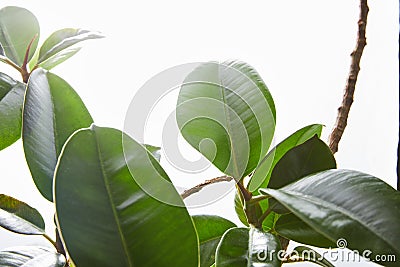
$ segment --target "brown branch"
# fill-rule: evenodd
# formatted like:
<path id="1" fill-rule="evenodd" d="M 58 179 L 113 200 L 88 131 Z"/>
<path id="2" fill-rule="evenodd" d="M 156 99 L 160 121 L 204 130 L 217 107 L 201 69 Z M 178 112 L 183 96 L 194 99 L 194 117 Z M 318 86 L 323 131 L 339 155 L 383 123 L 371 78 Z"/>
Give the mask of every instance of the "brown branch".
<path id="1" fill-rule="evenodd" d="M 182 198 L 184 199 L 195 193 L 199 192 L 200 191 L 205 187 L 209 185 L 221 182 L 229 182 L 233 180 L 233 178 L 225 175 L 226 176 L 222 176 L 218 177 L 208 180 L 189 189 L 184 191 L 181 195 Z"/>
<path id="2" fill-rule="evenodd" d="M 344 92 L 342 104 L 338 109 L 338 113 L 335 125 L 329 137 L 329 146 L 332 152 L 335 153 L 338 151 L 338 145 L 340 141 L 344 131 L 347 125 L 347 121 L 349 113 L 353 100 L 354 93 L 359 71 L 360 71 L 360 62 L 364 48 L 366 45 L 366 38 L 365 34 L 366 32 L 367 18 L 369 10 L 367 3 L 367 0 L 360 0 L 360 15 L 358 23 L 358 31 L 356 47 L 351 54 L 351 63 L 350 70 Z"/>

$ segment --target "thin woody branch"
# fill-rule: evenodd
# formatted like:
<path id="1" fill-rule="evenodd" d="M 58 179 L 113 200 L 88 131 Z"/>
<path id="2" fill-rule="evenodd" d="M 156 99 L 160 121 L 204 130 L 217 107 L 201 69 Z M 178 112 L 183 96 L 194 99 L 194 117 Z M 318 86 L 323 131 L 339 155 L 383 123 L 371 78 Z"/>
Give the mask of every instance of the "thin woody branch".
<path id="1" fill-rule="evenodd" d="M 329 146 L 332 152 L 335 153 L 338 151 L 338 145 L 340 141 L 344 131 L 347 125 L 347 121 L 350 109 L 353 102 L 354 93 L 359 71 L 360 71 L 360 62 L 363 52 L 364 48 L 367 44 L 366 39 L 366 31 L 367 19 L 369 8 L 366 0 L 360 0 L 360 15 L 358 23 L 358 31 L 356 47 L 351 54 L 351 63 L 350 70 L 344 92 L 343 99 L 341 105 L 338 109 L 338 113 L 335 125 L 329 137 Z"/>
<path id="2" fill-rule="evenodd" d="M 229 182 L 233 180 L 233 178 L 229 176 L 221 176 L 219 177 L 218 177 L 208 180 L 189 189 L 184 191 L 181 195 L 182 198 L 184 199 L 190 196 L 191 195 L 196 193 L 200 191 L 205 187 L 212 184 L 223 182 Z"/>

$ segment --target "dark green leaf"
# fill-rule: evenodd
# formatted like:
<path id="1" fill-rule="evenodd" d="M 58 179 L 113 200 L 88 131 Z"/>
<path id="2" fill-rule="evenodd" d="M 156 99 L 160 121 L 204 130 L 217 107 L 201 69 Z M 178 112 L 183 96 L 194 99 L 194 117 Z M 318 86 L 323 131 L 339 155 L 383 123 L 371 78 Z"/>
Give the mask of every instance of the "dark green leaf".
<path id="1" fill-rule="evenodd" d="M 271 96 L 266 86 L 256 71 L 249 65 L 239 62 L 232 62 L 220 64 L 211 62 L 202 64 L 186 77 L 179 93 L 176 116 L 179 127 L 184 138 L 196 149 L 215 165 L 221 171 L 237 179 L 244 177 L 252 171 L 266 154 L 272 139 L 275 127 L 275 107 Z"/>
<path id="2" fill-rule="evenodd" d="M 195 225 L 199 240 L 200 244 L 200 267 L 208 267 L 215 262 L 215 254 L 217 246 L 222 236 L 227 230 L 231 228 L 236 227 L 236 225 L 228 220 L 218 216 L 208 215 L 197 215 L 192 217 Z"/>
<path id="3" fill-rule="evenodd" d="M 31 59 L 35 52 L 38 43 L 40 31 L 39 24 L 35 16 L 29 11 L 23 8 L 11 6 L 0 9 L 0 42 L 4 50 L 5 55 L 18 66 L 22 66 L 28 46 L 35 37 L 35 39 L 31 46 L 28 61 Z"/>
<path id="4" fill-rule="evenodd" d="M 198 242 L 195 228 L 191 218 L 184 206 L 183 201 L 158 163 L 145 148 L 116 129 L 93 127 L 78 131 L 72 136 L 64 147 L 57 166 L 55 177 L 55 201 L 58 225 L 69 253 L 77 266 L 100 266 L 104 267 L 145 266 L 198 266 Z M 139 174 L 142 174 L 152 187 L 162 192 L 177 203 L 181 203 L 181 207 L 174 206 L 158 201 L 144 191 L 137 183 Z M 160 176 L 164 176 L 162 180 L 154 180 Z M 162 182 L 168 182 L 169 188 Z M 124 137 L 124 147 L 121 145 Z"/>
<path id="5" fill-rule="evenodd" d="M 316 135 L 314 137 L 299 145 L 289 150 L 278 162 L 272 172 L 268 187 L 275 189 L 282 187 L 308 175 L 325 170 L 336 168 L 336 161 L 329 147 L 321 140 Z"/>
<path id="6" fill-rule="evenodd" d="M 40 247 L 20 246 L 6 249 L 0 252 L 0 266 L 5 267 L 64 267 L 66 261 L 63 255 L 44 247 Z"/>
<path id="7" fill-rule="evenodd" d="M 298 257 L 304 261 L 309 261 L 314 263 L 323 267 L 336 267 L 332 264 L 316 251 L 308 247 L 304 246 L 298 246 L 294 248 L 292 254 L 291 252 L 291 256 L 295 256 Z"/>
<path id="8" fill-rule="evenodd" d="M 81 29 L 66 28 L 57 31 L 50 35 L 43 44 L 40 50 L 38 62 L 39 64 L 49 59 L 54 56 L 61 51 L 75 44 L 85 40 L 103 38 L 104 36 L 97 32 L 90 31 Z"/>
<path id="9" fill-rule="evenodd" d="M 79 47 L 75 47 L 77 48 L 71 48 L 63 50 L 59 52 L 45 61 L 38 65 L 44 69 L 49 70 L 62 63 L 74 55 L 78 52 L 79 52 L 81 48 Z"/>
<path id="10" fill-rule="evenodd" d="M 215 267 L 241 267 L 245 266 L 252 267 L 277 267 L 282 265 L 278 258 L 278 252 L 281 248 L 279 238 L 273 234 L 262 232 L 254 228 L 230 228 L 223 236 L 217 248 Z"/>
<path id="11" fill-rule="evenodd" d="M 39 212 L 25 203 L 9 196 L 0 193 L 0 226 L 6 229 L 17 233 L 31 235 L 41 235 L 45 233 L 45 224 L 43 219 Z"/>
<path id="12" fill-rule="evenodd" d="M 21 135 L 22 113 L 22 108 L 24 97 L 25 89 L 25 85 L 21 83 L 16 81 L 4 73 L 0 73 L 0 150 L 1 150 L 9 146 L 19 139 Z"/>
<path id="13" fill-rule="evenodd" d="M 288 239 L 293 240 L 297 242 L 314 246 L 319 247 L 328 248 L 332 248 L 336 247 L 336 243 L 331 241 L 323 235 L 312 228 L 292 213 L 290 214 L 281 215 L 275 224 L 275 231 L 280 235 Z"/>
<path id="14" fill-rule="evenodd" d="M 37 69 L 31 75 L 27 88 L 25 99 L 23 114 L 23 126 L 22 133 L 25 156 L 34 181 L 37 187 L 44 197 L 50 201 L 53 199 L 52 188 L 54 170 L 63 145 L 67 139 L 72 133 L 81 128 L 90 126 L 93 121 L 83 102 L 78 95 L 69 84 L 59 77 L 42 69 Z"/>
<path id="15" fill-rule="evenodd" d="M 301 129 L 297 131 L 288 137 L 271 150 L 259 165 L 252 176 L 248 186 L 248 189 L 252 192 L 258 193 L 257 189 L 264 187 L 267 187 L 269 182 L 272 171 L 279 160 L 291 149 L 303 143 L 311 138 L 316 135 L 320 137 L 322 131 L 323 125 L 317 124 L 312 124 Z"/>
<path id="16" fill-rule="evenodd" d="M 312 175 L 279 189 L 260 189 L 260 191 L 273 197 L 316 231 L 320 233 L 333 242 L 342 238 L 346 238 L 348 248 L 360 251 L 369 250 L 375 255 L 395 255 L 400 258 L 400 212 L 400 193 L 376 177 L 350 170 L 329 170 Z M 392 263 L 385 263 L 389 266 L 397 266 Z"/>

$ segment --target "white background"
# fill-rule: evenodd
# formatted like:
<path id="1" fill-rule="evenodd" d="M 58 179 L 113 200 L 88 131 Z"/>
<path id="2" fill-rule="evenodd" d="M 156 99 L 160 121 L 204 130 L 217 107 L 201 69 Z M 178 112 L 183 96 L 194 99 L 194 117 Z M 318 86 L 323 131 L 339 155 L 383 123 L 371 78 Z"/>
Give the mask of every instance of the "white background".
<path id="1" fill-rule="evenodd" d="M 184 63 L 214 60 L 238 59 L 247 62 L 256 68 L 267 84 L 274 98 L 277 114 L 276 143 L 303 126 L 313 123 L 326 124 L 323 135 L 325 141 L 333 125 L 341 99 L 350 63 L 350 54 L 354 47 L 357 27 L 359 1 L 353 0 L 323 1 L 319 0 L 261 1 L 147 1 L 16 1 L 1 0 L 0 6 L 15 5 L 27 8 L 37 16 L 41 25 L 41 43 L 52 31 L 67 27 L 77 27 L 102 31 L 107 39 L 87 42 L 84 49 L 73 58 L 55 68 L 54 72 L 68 81 L 81 96 L 98 125 L 122 129 L 127 108 L 135 93 L 148 79 L 167 68 Z M 346 130 L 336 155 L 339 168 L 349 168 L 372 174 L 395 186 L 396 182 L 396 161 L 398 114 L 398 1 L 393 0 L 369 1 L 370 10 L 367 28 L 367 44 L 363 57 L 353 105 Z M 43 199 L 34 186 L 24 159 L 21 141 L 0 152 L 0 193 L 11 195 L 30 204 L 43 214 L 51 235 L 53 210 L 52 204 Z M 220 201 L 204 208 L 191 210 L 192 213 L 218 214 L 237 222 L 231 194 Z M 22 245 L 42 242 L 40 238 L 23 237 L 0 229 L 0 249 L 13 245 Z M 366 263 L 338 263 L 337 266 L 367 266 Z M 13 70 L 1 65 L 0 70 L 17 76 Z M 308 264 L 293 264 L 293 266 L 308 266 Z"/>

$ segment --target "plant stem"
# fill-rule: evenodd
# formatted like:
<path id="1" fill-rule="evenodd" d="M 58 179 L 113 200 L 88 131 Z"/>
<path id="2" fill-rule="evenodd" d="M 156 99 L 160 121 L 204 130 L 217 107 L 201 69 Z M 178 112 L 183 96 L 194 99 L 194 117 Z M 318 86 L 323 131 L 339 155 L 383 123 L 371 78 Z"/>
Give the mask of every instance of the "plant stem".
<path id="1" fill-rule="evenodd" d="M 43 234 L 43 237 L 47 239 L 55 248 L 57 248 L 56 241 L 55 241 L 49 236 L 47 234 Z"/>
<path id="2" fill-rule="evenodd" d="M 21 68 L 13 62 L 7 58 L 2 56 L 0 56 L 0 61 L 1 61 L 9 65 L 19 72 L 21 72 Z"/>
<path id="3" fill-rule="evenodd" d="M 27 66 L 29 58 L 30 50 L 33 43 L 37 37 L 38 36 L 36 33 L 35 35 L 30 42 L 27 48 L 24 59 L 23 63 L 20 69 L 20 72 L 24 83 L 27 83 L 29 78 L 30 74 L 27 68 Z"/>
<path id="4" fill-rule="evenodd" d="M 264 195 L 260 195 L 258 196 L 253 196 L 252 199 L 249 200 L 249 202 L 250 204 L 254 204 L 267 199 L 271 198 L 271 196 Z"/>
<path id="5" fill-rule="evenodd" d="M 358 23 L 358 32 L 356 46 L 354 50 L 351 54 L 351 63 L 350 70 L 344 92 L 342 103 L 338 109 L 338 113 L 335 125 L 329 137 L 329 146 L 332 152 L 335 153 L 338 151 L 338 145 L 340 141 L 345 129 L 347 125 L 347 121 L 350 109 L 353 102 L 354 93 L 359 71 L 360 71 L 360 62 L 363 52 L 364 48 L 367 44 L 366 39 L 366 32 L 367 18 L 369 10 L 367 3 L 367 0 L 360 0 L 360 15 Z"/>
<path id="6" fill-rule="evenodd" d="M 181 195 L 182 198 L 184 199 L 195 193 L 199 192 L 200 191 L 205 187 L 209 185 L 221 182 L 229 182 L 233 180 L 233 177 L 228 176 L 224 175 L 219 177 L 213 178 L 195 186 L 189 189 L 184 191 Z"/>
<path id="7" fill-rule="evenodd" d="M 58 253 L 63 254 L 67 259 L 66 252 L 62 243 L 58 229 L 57 228 L 55 229 L 56 233 L 56 241 L 55 246 L 57 250 Z"/>

